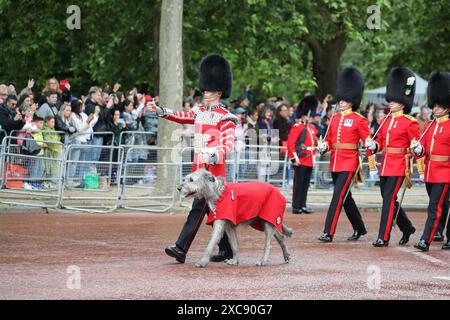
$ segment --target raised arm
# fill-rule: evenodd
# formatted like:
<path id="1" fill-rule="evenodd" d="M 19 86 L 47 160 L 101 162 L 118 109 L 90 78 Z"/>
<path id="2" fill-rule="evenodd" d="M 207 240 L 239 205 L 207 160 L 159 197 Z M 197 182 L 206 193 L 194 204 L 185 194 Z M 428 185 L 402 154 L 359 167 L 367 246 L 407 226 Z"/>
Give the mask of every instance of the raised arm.
<path id="1" fill-rule="evenodd" d="M 173 121 L 177 123 L 184 124 L 194 124 L 196 116 L 196 114 L 195 110 L 189 112 L 179 111 L 174 111 L 170 109 L 162 107 L 156 106 L 149 106 L 148 110 L 151 112 L 156 112 L 156 113 L 158 117 L 162 117 L 168 120 Z"/>

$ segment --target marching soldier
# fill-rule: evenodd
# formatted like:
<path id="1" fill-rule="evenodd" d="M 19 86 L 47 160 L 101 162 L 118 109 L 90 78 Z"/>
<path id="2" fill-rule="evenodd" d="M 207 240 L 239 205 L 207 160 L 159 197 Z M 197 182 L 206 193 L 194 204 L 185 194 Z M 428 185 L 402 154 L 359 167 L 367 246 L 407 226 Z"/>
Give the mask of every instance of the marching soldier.
<path id="1" fill-rule="evenodd" d="M 428 207 L 428 216 L 426 221 L 425 228 L 419 243 L 414 247 L 423 251 L 428 251 L 443 215 L 448 215 L 448 203 L 450 195 L 450 125 L 449 117 L 450 99 L 450 73 L 447 73 L 435 71 L 431 73 L 428 84 L 428 104 L 432 111 L 435 119 L 425 125 L 423 138 L 412 145 L 412 150 L 416 156 L 420 156 L 425 155 L 425 165 L 424 178 L 426 185 L 426 189 L 430 199 Z M 450 224 L 447 219 L 446 231 L 447 241 L 442 247 L 442 249 L 450 249 Z"/>
<path id="2" fill-rule="evenodd" d="M 324 234 L 318 239 L 323 242 L 332 242 L 341 210 L 343 205 L 348 218 L 353 226 L 354 232 L 352 236 L 347 239 L 354 242 L 367 233 L 363 220 L 350 191 L 353 184 L 353 179 L 356 178 L 356 173 L 360 170 L 361 160 L 359 156 L 359 146 L 360 140 L 364 141 L 371 137 L 369 130 L 368 121 L 361 115 L 355 112 L 360 106 L 364 85 L 364 80 L 360 72 L 352 67 L 342 69 L 342 71 L 337 80 L 337 89 L 336 96 L 341 112 L 337 114 L 331 119 L 325 140 L 319 144 L 319 150 L 321 154 L 331 150 L 330 166 L 334 187 L 334 191 L 325 222 Z"/>
<path id="3" fill-rule="evenodd" d="M 408 115 L 411 111 L 414 100 L 416 79 L 414 74 L 411 70 L 401 67 L 396 67 L 391 70 L 386 91 L 386 99 L 389 103 L 390 115 L 384 122 L 378 133 L 376 140 L 370 139 L 366 141 L 366 148 L 374 155 L 379 151 L 383 151 L 382 155 L 380 173 L 380 189 L 383 200 L 379 232 L 377 240 L 373 243 L 373 247 L 387 247 L 389 242 L 392 226 L 398 211 L 397 223 L 403 235 L 399 243 L 401 245 L 408 243 L 410 237 L 416 230 L 397 201 L 397 194 L 405 181 L 405 187 L 411 188 L 412 159 L 409 148 L 412 140 L 417 140 L 420 136 L 420 127 L 416 119 Z"/>
<path id="4" fill-rule="evenodd" d="M 212 174 L 226 178 L 226 155 L 233 150 L 235 137 L 234 132 L 238 119 L 226 109 L 219 99 L 227 99 L 231 95 L 232 81 L 232 72 L 229 63 L 222 57 L 218 55 L 209 55 L 203 59 L 200 65 L 200 88 L 204 93 L 204 106 L 192 108 L 191 112 L 179 112 L 153 105 L 151 111 L 155 111 L 158 116 L 177 123 L 194 125 L 194 159 L 193 172 L 206 166 Z M 205 200 L 195 198 L 191 210 L 175 245 L 169 246 L 165 249 L 166 254 L 175 258 L 179 263 L 184 263 L 186 255 L 205 215 L 209 210 Z M 226 235 L 219 244 L 219 254 L 212 257 L 211 261 L 223 261 L 233 256 Z"/>
<path id="5" fill-rule="evenodd" d="M 309 116 L 315 113 L 318 104 L 316 96 L 306 96 L 300 103 L 296 111 L 296 123 L 292 128 L 289 135 L 287 144 L 288 148 L 288 155 L 293 165 L 294 171 L 294 179 L 292 201 L 292 214 L 299 214 L 303 213 L 308 214 L 313 213 L 312 209 L 306 206 L 307 195 L 309 187 L 314 162 L 318 131 L 313 125 L 308 124 Z"/>

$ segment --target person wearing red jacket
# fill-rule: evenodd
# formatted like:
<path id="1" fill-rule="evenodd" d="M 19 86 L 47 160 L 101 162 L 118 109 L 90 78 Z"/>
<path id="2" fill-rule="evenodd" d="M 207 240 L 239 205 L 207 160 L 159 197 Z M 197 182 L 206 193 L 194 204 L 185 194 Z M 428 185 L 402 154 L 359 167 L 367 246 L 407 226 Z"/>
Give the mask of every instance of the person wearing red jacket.
<path id="1" fill-rule="evenodd" d="M 330 169 L 334 185 L 334 189 L 332 199 L 327 214 L 324 231 L 323 235 L 318 239 L 323 242 L 332 242 L 341 210 L 343 205 L 348 218 L 353 226 L 354 232 L 352 236 L 347 239 L 354 242 L 367 233 L 363 220 L 350 191 L 351 186 L 356 172 L 360 169 L 359 146 L 360 140 L 365 141 L 371 137 L 368 122 L 363 116 L 355 112 L 360 107 L 364 86 L 364 80 L 360 72 L 351 66 L 343 69 L 337 80 L 337 89 L 336 96 L 341 112 L 331 118 L 325 141 L 321 142 L 319 146 L 319 150 L 321 154 L 331 150 Z"/>
<path id="2" fill-rule="evenodd" d="M 306 206 L 307 195 L 310 183 L 311 176 L 314 164 L 316 146 L 317 144 L 317 130 L 312 124 L 308 124 L 309 117 L 314 115 L 318 104 L 316 96 L 307 96 L 300 102 L 296 112 L 296 124 L 292 127 L 288 137 L 287 145 L 288 149 L 288 155 L 293 165 L 294 173 L 294 178 L 292 200 L 292 214 L 299 214 L 303 213 L 308 214 L 313 213 L 312 209 Z"/>
<path id="3" fill-rule="evenodd" d="M 406 215 L 405 211 L 399 205 L 397 199 L 397 195 L 405 179 L 410 179 L 411 168 L 410 159 L 411 161 L 410 146 L 412 141 L 420 138 L 420 127 L 416 119 L 408 115 L 410 113 L 414 101 L 416 78 L 412 71 L 403 67 L 396 67 L 391 70 L 386 91 L 386 99 L 389 103 L 391 115 L 384 123 L 375 140 L 370 139 L 366 141 L 366 148 L 373 154 L 383 150 L 380 171 L 380 189 L 383 200 L 381 218 L 378 236 L 377 240 L 373 244 L 374 247 L 388 247 L 392 227 L 395 217 L 398 211 L 398 215 L 397 223 L 403 235 L 399 243 L 401 245 L 408 243 L 410 237 L 416 230 Z"/>
<path id="4" fill-rule="evenodd" d="M 200 62 L 200 79 L 199 84 L 200 90 L 204 92 L 204 105 L 200 107 L 195 107 L 189 112 L 175 111 L 153 105 L 150 111 L 156 112 L 159 117 L 182 124 L 194 124 L 194 157 L 193 172 L 205 167 L 215 176 L 226 177 L 226 155 L 233 151 L 235 138 L 234 131 L 238 119 L 226 109 L 220 100 L 229 98 L 232 86 L 232 72 L 228 61 L 218 55 L 213 54 L 206 57 Z M 175 245 L 169 246 L 165 249 L 166 254 L 175 258 L 179 263 L 184 263 L 186 255 L 205 215 L 210 211 L 204 199 L 195 198 L 186 222 Z M 219 244 L 219 254 L 212 257 L 211 261 L 220 262 L 232 257 L 232 250 L 225 235 Z"/>
<path id="5" fill-rule="evenodd" d="M 449 115 L 450 107 L 450 73 L 434 71 L 430 74 L 427 91 L 428 97 L 428 104 L 432 111 L 435 119 L 424 126 L 425 133 L 421 141 L 413 143 L 412 148 L 413 153 L 417 156 L 421 156 L 425 155 L 425 163 L 424 180 L 426 184 L 426 189 L 430 199 L 428 207 L 428 215 L 423 233 L 419 243 L 414 247 L 423 251 L 428 251 L 430 245 L 437 230 L 442 216 L 448 214 L 450 197 L 450 123 Z M 446 231 L 447 241 L 442 247 L 442 249 L 450 250 L 450 223 L 447 219 Z"/>

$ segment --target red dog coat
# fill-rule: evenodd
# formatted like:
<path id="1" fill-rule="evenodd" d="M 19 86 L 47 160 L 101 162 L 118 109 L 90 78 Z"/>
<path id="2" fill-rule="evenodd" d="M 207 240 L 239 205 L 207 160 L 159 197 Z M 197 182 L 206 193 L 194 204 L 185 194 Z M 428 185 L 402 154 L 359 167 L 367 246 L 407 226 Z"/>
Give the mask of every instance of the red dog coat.
<path id="1" fill-rule="evenodd" d="M 230 221 L 235 225 L 249 220 L 258 217 L 270 223 L 278 229 L 282 234 L 282 228 L 284 213 L 286 205 L 286 200 L 277 188 L 269 184 L 258 182 L 250 182 L 246 183 L 226 183 L 224 191 L 222 195 L 217 202 L 215 212 L 211 211 L 208 217 L 207 224 L 211 225 L 217 219 L 225 219 Z M 259 222 L 255 222 L 250 225 L 257 230 L 264 231 L 263 227 Z"/>

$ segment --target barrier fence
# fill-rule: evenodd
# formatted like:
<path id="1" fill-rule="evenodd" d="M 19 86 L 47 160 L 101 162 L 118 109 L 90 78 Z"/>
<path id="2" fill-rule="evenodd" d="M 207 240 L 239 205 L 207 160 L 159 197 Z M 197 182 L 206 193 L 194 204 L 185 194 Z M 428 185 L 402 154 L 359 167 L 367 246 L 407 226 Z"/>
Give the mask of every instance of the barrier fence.
<path id="1" fill-rule="evenodd" d="M 48 132 L 43 131 L 42 140 L 36 140 L 26 137 L 26 132 L 16 131 L 2 140 L 0 160 L 0 205 L 68 209 L 81 211 L 106 213 L 121 208 L 132 210 L 154 212 L 168 212 L 176 203 L 181 206 L 190 206 L 190 202 L 180 197 L 175 187 L 192 171 L 194 151 L 192 147 L 164 148 L 148 145 L 154 143 L 154 134 L 142 132 L 122 132 L 119 137 L 111 133 L 84 133 L 96 138 L 87 143 L 73 141 L 68 145 L 46 138 Z M 292 192 L 293 170 L 284 147 L 266 145 L 248 145 L 240 151 L 227 154 L 227 182 L 263 181 L 278 187 L 290 202 Z M 314 207 L 327 207 L 333 192 L 333 188 L 328 159 L 326 154 L 318 159 L 313 170 L 307 204 Z M 358 206 L 374 208 L 380 207 L 382 200 L 379 188 L 379 177 L 368 169 L 366 160 L 363 164 L 364 182 L 353 187 L 352 193 Z M 413 188 L 407 191 L 402 206 L 424 208 L 429 204 L 423 181 L 414 169 Z M 24 145 L 32 140 L 41 146 L 41 151 L 36 154 L 28 154 Z M 52 136 L 64 133 L 52 132 Z"/>

